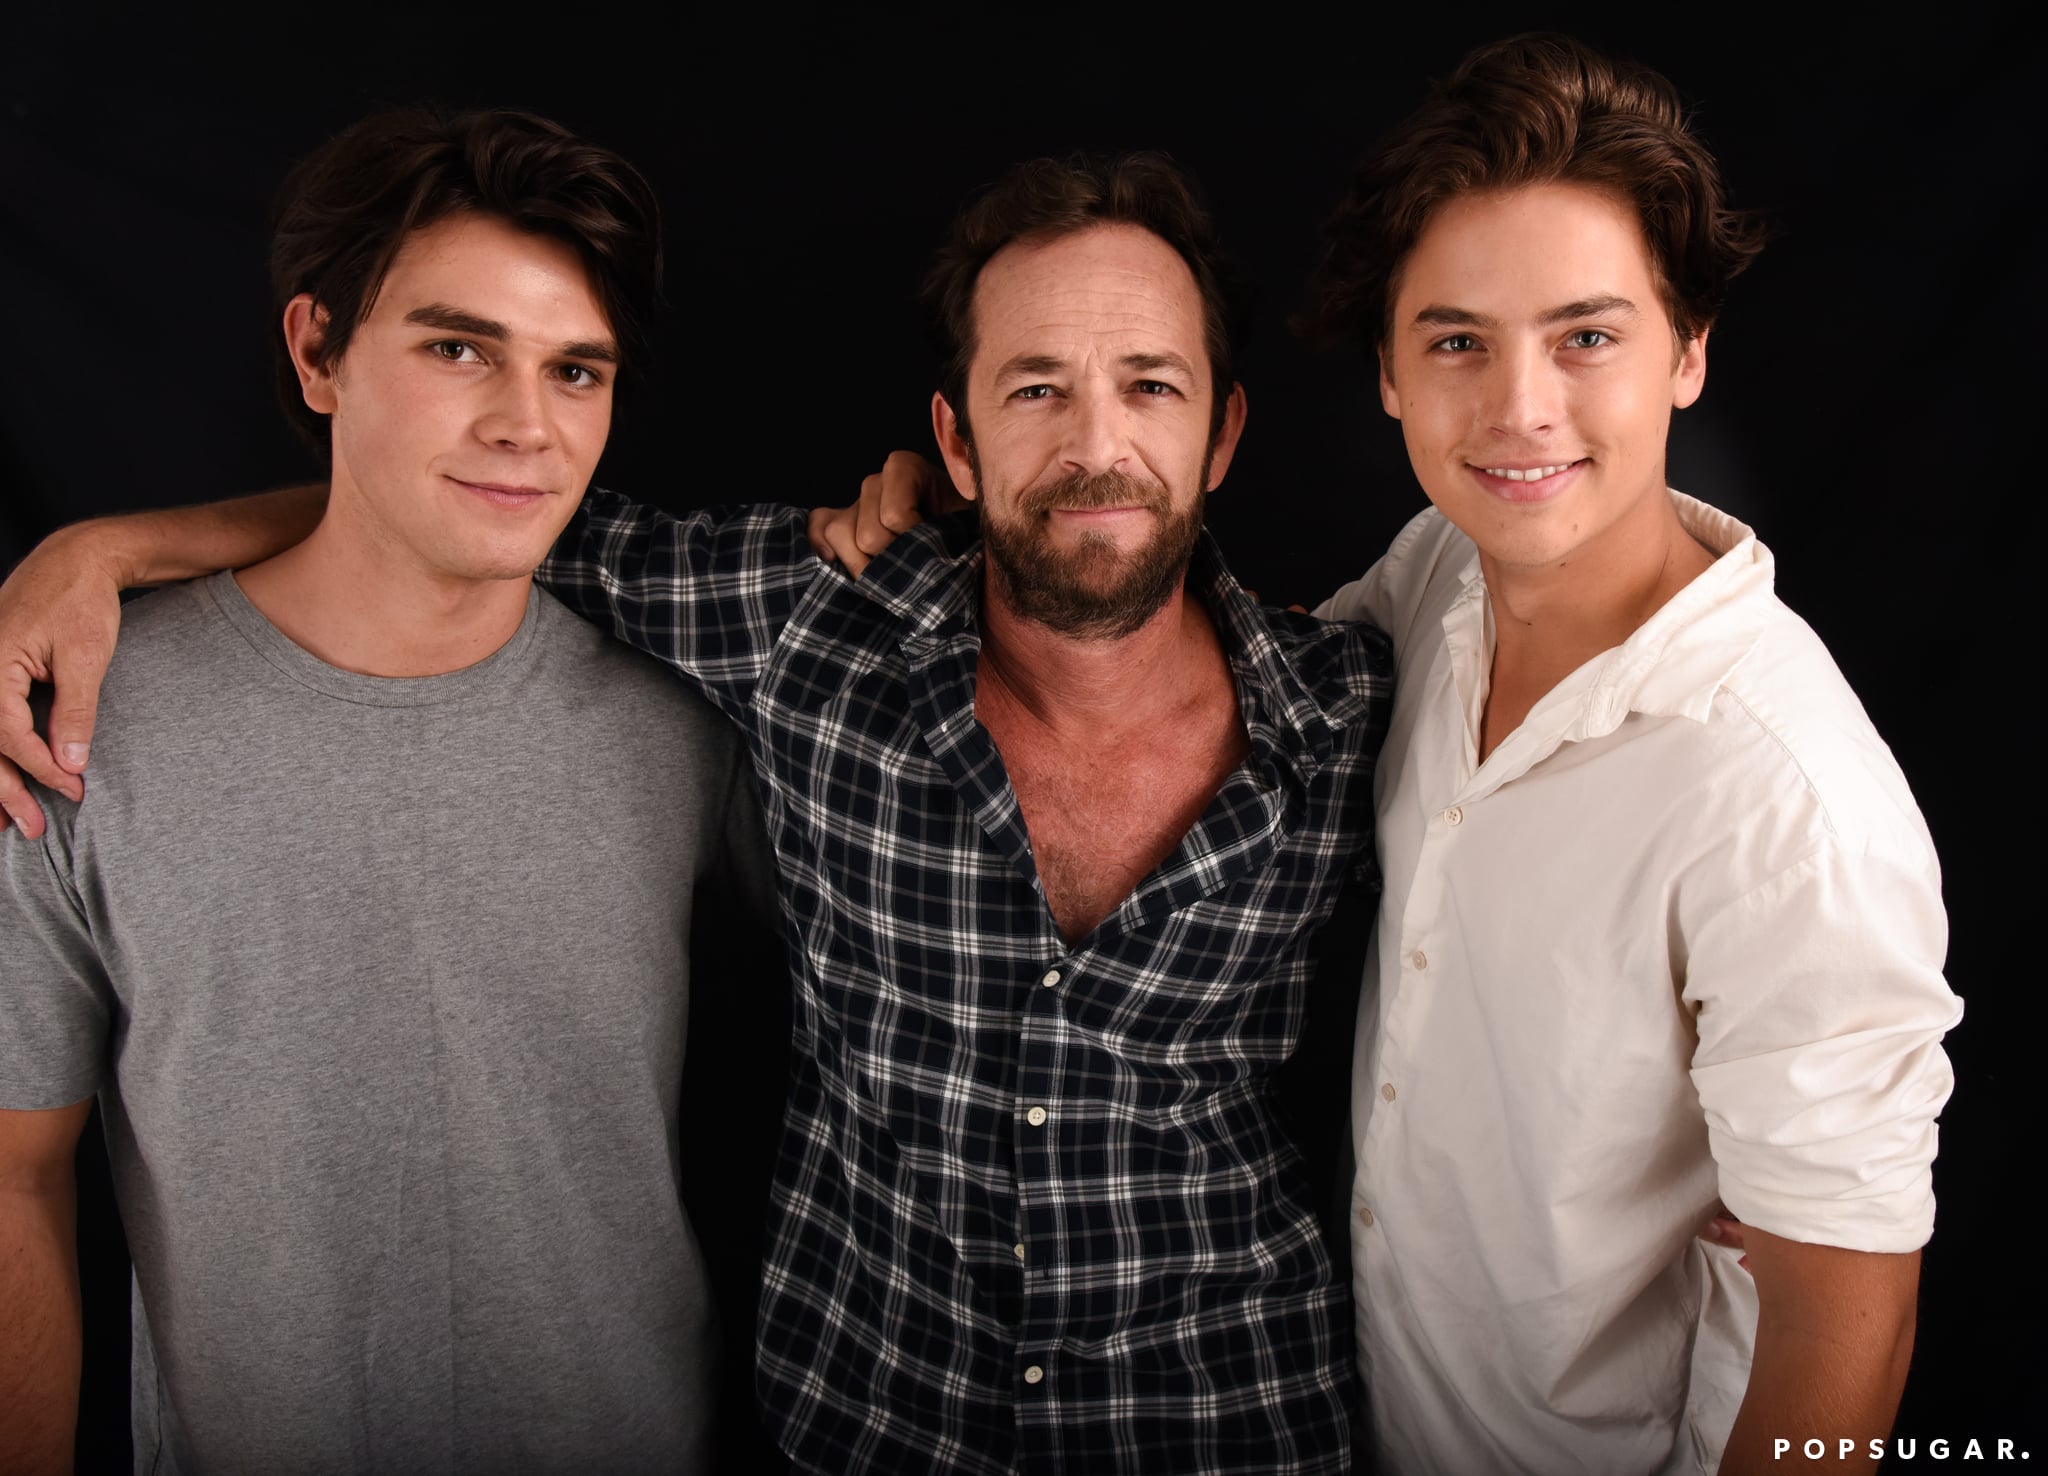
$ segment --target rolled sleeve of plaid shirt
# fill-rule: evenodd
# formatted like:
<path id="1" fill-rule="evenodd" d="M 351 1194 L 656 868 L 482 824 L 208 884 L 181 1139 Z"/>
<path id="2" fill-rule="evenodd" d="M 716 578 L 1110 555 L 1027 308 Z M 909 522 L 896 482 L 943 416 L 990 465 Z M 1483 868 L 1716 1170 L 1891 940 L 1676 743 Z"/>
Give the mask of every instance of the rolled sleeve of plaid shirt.
<path id="1" fill-rule="evenodd" d="M 760 774 L 796 975 L 794 1064 L 760 1306 L 758 1389 L 767 1426 L 800 1465 L 823 1472 L 1337 1472 L 1348 1468 L 1351 1368 L 1343 1309 L 1297 1156 L 1271 1109 L 1271 1073 L 1296 1045 L 1312 934 L 1349 878 L 1371 886 L 1372 763 L 1387 718 L 1391 661 L 1377 631 L 1258 608 L 1231 579 L 1205 535 L 1188 578 L 1223 638 L 1252 750 L 1175 851 L 1078 947 L 1065 944 L 1044 901 L 1023 820 L 997 750 L 973 715 L 982 555 L 970 516 L 904 534 L 855 581 L 811 556 L 801 508 L 671 516 L 593 491 L 541 574 L 558 598 L 675 667 L 742 724 Z"/>

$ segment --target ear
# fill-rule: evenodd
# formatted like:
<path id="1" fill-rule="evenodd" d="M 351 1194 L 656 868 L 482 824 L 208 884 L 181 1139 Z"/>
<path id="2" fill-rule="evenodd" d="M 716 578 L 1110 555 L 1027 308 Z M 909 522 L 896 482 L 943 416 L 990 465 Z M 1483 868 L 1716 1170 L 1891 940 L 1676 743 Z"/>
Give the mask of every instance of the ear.
<path id="1" fill-rule="evenodd" d="M 1247 398 L 1241 383 L 1233 383 L 1225 408 L 1224 419 L 1212 444 L 1205 492 L 1213 492 L 1223 481 L 1242 434 L 1248 412 Z"/>
<path id="2" fill-rule="evenodd" d="M 328 317 L 326 310 L 318 306 L 310 294 L 300 292 L 286 305 L 283 322 L 285 340 L 300 381 L 305 402 L 317 413 L 334 414 L 337 407 L 334 364 L 321 365 L 317 362 L 319 348 L 324 338 Z"/>
<path id="3" fill-rule="evenodd" d="M 1677 409 L 1685 409 L 1695 402 L 1703 391 L 1706 372 L 1706 353 L 1709 328 L 1704 328 L 1681 348 L 1674 374 L 1673 406 Z"/>
<path id="4" fill-rule="evenodd" d="M 1381 401 L 1385 413 L 1396 420 L 1401 418 L 1400 398 L 1391 371 L 1391 367 L 1385 348 L 1376 351 L 1376 361 L 1378 368 L 1378 382 Z"/>
<path id="5" fill-rule="evenodd" d="M 961 433 L 955 412 L 940 393 L 935 392 L 931 402 L 932 422 L 935 439 L 942 458 L 956 490 L 963 499 L 974 502 L 978 495 L 971 454 L 967 438 Z"/>

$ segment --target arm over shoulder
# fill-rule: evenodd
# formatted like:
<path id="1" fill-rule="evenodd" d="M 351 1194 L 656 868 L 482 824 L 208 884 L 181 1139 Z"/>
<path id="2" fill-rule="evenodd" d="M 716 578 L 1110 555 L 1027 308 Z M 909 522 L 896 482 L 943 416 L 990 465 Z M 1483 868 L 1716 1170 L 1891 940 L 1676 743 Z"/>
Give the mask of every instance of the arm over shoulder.
<path id="1" fill-rule="evenodd" d="M 774 644 L 806 591 L 824 568 L 807 541 L 805 509 L 779 506 L 708 510 L 681 517 L 592 488 L 536 576 L 565 605 L 610 633 L 672 667 L 731 713 L 743 708 Z"/>

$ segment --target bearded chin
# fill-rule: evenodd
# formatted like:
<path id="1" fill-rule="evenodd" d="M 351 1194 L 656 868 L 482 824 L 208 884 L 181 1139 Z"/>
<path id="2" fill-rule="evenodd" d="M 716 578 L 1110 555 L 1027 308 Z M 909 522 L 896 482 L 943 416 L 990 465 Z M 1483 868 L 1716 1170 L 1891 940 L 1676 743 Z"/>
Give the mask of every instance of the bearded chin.
<path id="1" fill-rule="evenodd" d="M 1117 640 L 1135 633 L 1156 615 L 1183 582 L 1204 519 L 1204 498 L 1199 494 L 1187 508 L 1175 511 L 1164 488 L 1156 483 L 1138 483 L 1113 473 L 1095 477 L 1074 477 L 1020 498 L 1017 510 L 1004 519 L 990 517 L 985 496 L 981 523 L 986 551 L 1001 594 L 1014 613 L 1063 635 L 1082 640 Z M 1056 551 L 1049 539 L 1050 508 L 1104 506 L 1130 502 L 1133 490 L 1158 522 L 1155 533 L 1144 546 L 1127 554 L 1107 535 L 1087 533 L 1071 551 Z"/>

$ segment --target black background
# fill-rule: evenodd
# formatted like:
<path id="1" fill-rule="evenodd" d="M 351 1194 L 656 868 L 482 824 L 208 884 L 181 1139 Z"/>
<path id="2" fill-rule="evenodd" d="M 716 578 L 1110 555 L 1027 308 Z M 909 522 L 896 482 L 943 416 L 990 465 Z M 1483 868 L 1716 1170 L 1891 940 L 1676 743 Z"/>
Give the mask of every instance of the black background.
<path id="1" fill-rule="evenodd" d="M 1780 235 L 1736 291 L 1712 339 L 1707 394 L 1674 427 L 1670 480 L 1752 523 L 1778 557 L 1780 594 L 1819 629 L 1899 757 L 1941 848 L 1953 934 L 1948 973 L 1969 1014 L 1948 1042 L 1959 1084 L 1943 1120 L 1938 1231 L 1926 1254 L 1918 1350 L 1897 1433 L 1922 1440 L 2010 1437 L 2048 1461 L 2039 1081 L 2040 973 L 2021 943 L 2038 901 L 2040 808 L 2032 790 L 2036 646 L 2028 560 L 2040 552 L 2041 236 L 2027 221 L 2042 195 L 2039 56 L 2014 12 L 1941 6 L 1906 32 L 1864 23 L 1831 35 L 1765 12 L 1449 7 L 1337 16 L 1267 5 L 1226 14 L 1166 5 L 1093 12 L 1065 6 L 861 13 L 761 6 L 748 18 L 677 11 L 652 34 L 602 6 L 462 14 L 351 9 L 198 30 L 68 8 L 0 41 L 0 565 L 59 523 L 118 508 L 199 500 L 310 477 L 271 399 L 264 224 L 269 192 L 288 163 L 371 106 L 426 99 L 531 106 L 626 154 L 650 175 L 668 211 L 670 291 L 657 376 L 622 413 L 598 480 L 673 509 L 737 500 L 844 501 L 891 447 L 926 449 L 933 364 L 910 298 L 952 211 L 1012 159 L 1076 147 L 1164 147 L 1194 170 L 1260 296 L 1243 374 L 1252 405 L 1248 436 L 1210 516 L 1241 577 L 1271 600 L 1314 602 L 1363 569 L 1423 500 L 1361 360 L 1308 354 L 1283 327 L 1351 160 L 1470 45 L 1524 28 L 1561 28 L 1660 68 L 1692 102 L 1740 203 L 1768 211 Z M 94 1364 L 87 1447 L 119 1435 L 119 1282 L 93 1260 Z M 88 1184 L 86 1239 L 113 1233 Z"/>

